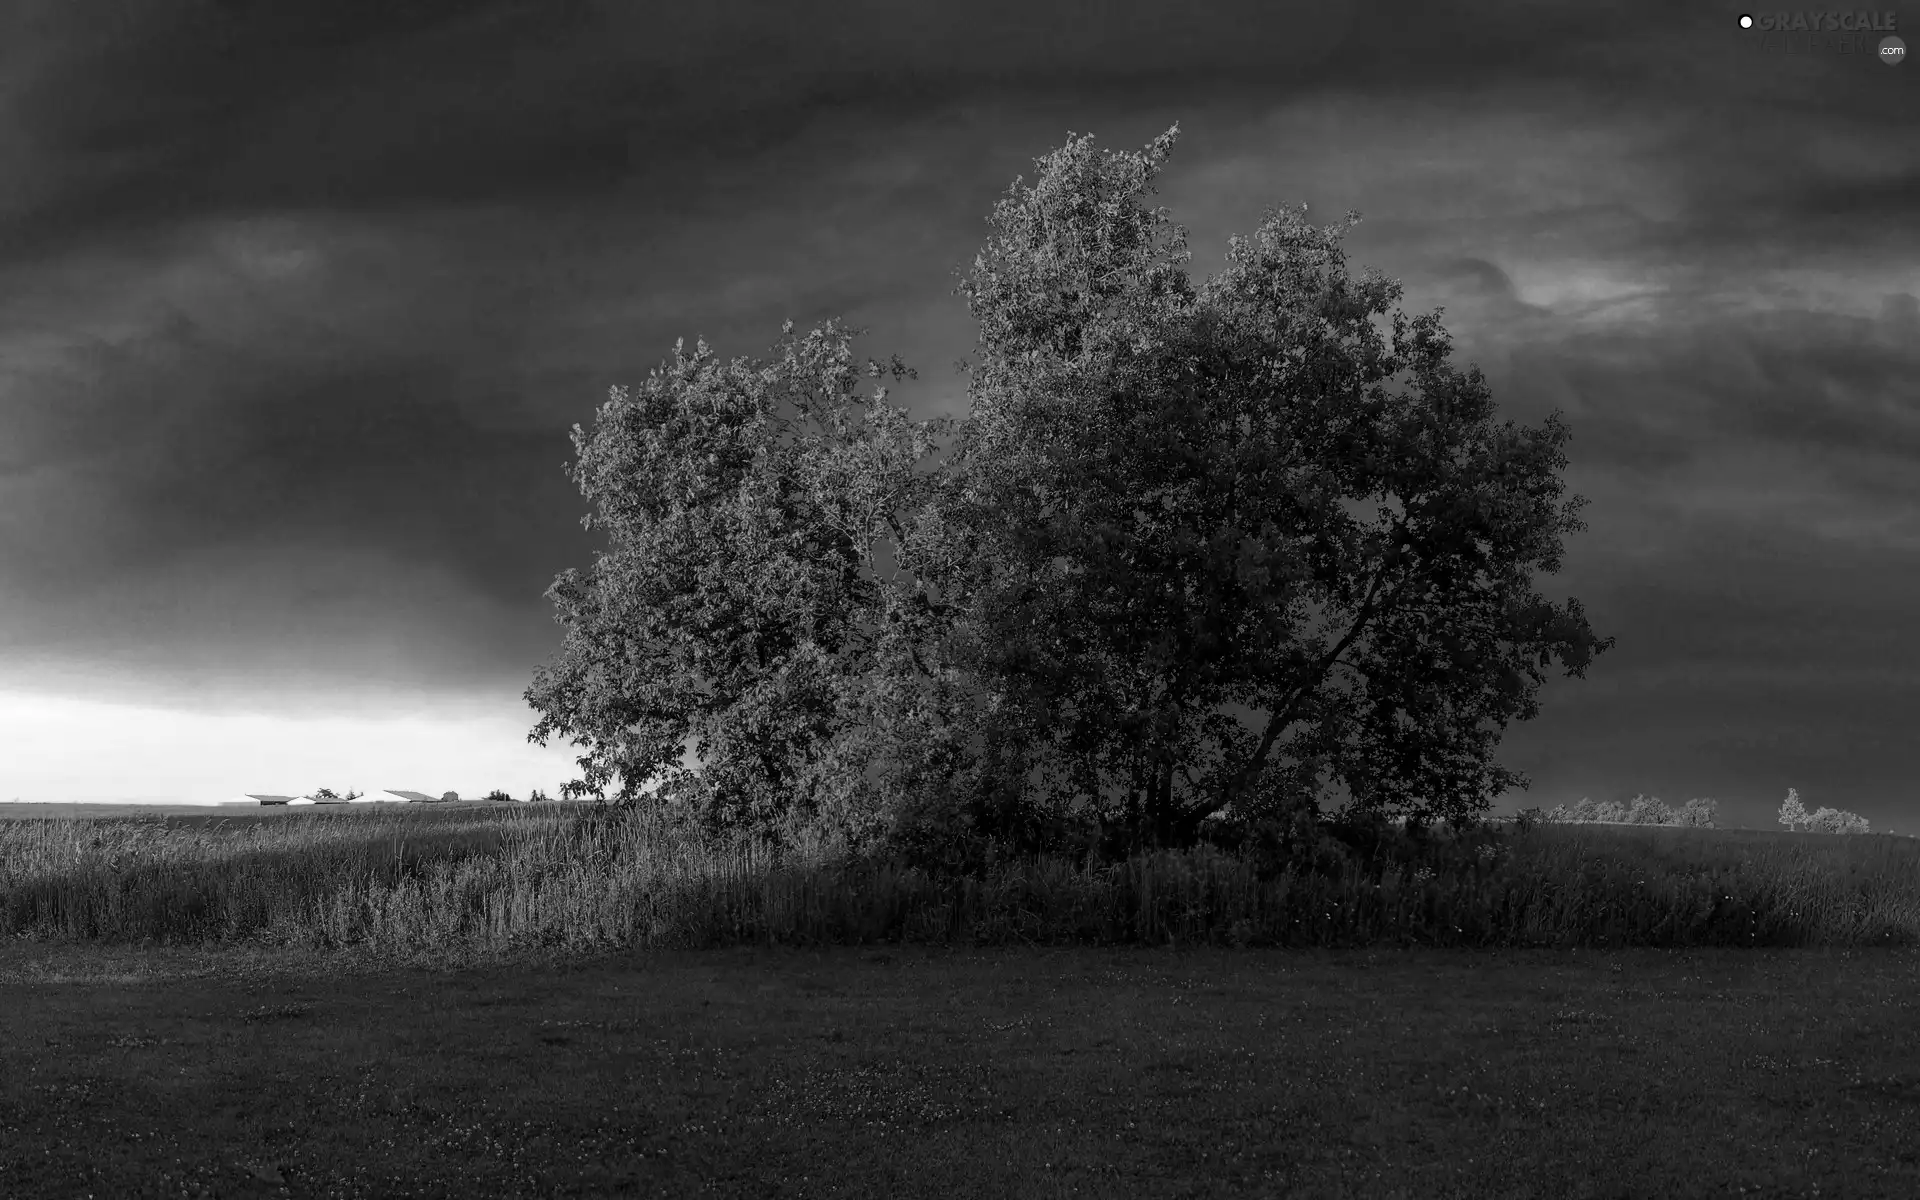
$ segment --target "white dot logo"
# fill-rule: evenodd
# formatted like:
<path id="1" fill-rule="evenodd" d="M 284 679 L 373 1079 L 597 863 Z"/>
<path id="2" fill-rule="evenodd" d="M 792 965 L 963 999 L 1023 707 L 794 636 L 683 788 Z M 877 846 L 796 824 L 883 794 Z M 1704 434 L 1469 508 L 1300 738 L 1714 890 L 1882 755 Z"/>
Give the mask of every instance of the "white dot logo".
<path id="1" fill-rule="evenodd" d="M 1751 29 L 1754 24 L 1754 19 L 1751 15 L 1743 14 L 1738 19 L 1739 26 L 1743 29 Z"/>
<path id="2" fill-rule="evenodd" d="M 1899 36 L 1888 36 L 1879 43 L 1879 55 L 1880 61 L 1889 66 L 1897 66 L 1905 60 L 1906 48 L 1904 41 Z"/>

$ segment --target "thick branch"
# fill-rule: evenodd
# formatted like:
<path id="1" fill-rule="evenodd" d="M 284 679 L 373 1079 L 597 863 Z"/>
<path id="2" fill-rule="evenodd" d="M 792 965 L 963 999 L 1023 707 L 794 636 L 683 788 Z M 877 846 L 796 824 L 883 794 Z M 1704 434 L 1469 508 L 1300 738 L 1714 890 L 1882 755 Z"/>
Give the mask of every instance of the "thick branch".
<path id="1" fill-rule="evenodd" d="M 1292 688 L 1284 703 L 1270 717 L 1260 742 L 1247 761 L 1223 785 L 1213 798 L 1186 810 L 1182 815 L 1186 821 L 1199 821 L 1227 806 L 1261 767 L 1279 735 L 1295 721 L 1295 711 L 1304 697 L 1320 685 L 1340 655 L 1359 637 L 1375 614 L 1375 600 L 1385 575 L 1384 571 L 1375 576 L 1352 627 L 1336 646 Z M 1407 586 L 1404 580 L 1390 598 L 1397 597 Z"/>

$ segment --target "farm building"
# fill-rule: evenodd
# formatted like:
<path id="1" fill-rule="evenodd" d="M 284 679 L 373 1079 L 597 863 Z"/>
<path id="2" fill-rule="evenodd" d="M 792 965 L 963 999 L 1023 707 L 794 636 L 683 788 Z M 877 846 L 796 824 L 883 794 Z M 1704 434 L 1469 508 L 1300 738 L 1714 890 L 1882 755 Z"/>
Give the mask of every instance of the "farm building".
<path id="1" fill-rule="evenodd" d="M 233 798 L 229 803 L 241 803 L 267 805 L 287 805 L 387 803 L 439 803 L 439 797 L 416 791 L 395 789 L 381 789 L 353 797 L 319 798 L 312 795 L 294 796 L 270 794 L 249 794 Z"/>

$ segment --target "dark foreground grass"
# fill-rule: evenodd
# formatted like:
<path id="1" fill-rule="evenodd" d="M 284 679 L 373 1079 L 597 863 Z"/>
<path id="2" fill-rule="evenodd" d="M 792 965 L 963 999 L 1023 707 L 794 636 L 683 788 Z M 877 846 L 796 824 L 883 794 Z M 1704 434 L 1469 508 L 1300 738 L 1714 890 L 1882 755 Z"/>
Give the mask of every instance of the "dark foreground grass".
<path id="1" fill-rule="evenodd" d="M 1920 957 L 1920 845 L 1909 839 L 1641 829 L 1487 829 L 1274 873 L 1257 860 L 1205 848 L 1107 864 L 1063 858 L 1003 862 L 975 878 L 838 853 L 823 845 L 716 844 L 657 816 L 539 805 L 480 812 L 363 811 L 231 820 L 0 821 L 0 1195 L 1441 1196 L 1920 1195 L 1920 1044 L 1912 1013 Z"/>
<path id="2" fill-rule="evenodd" d="M 13 946 L 0 952 L 0 1196 L 1126 1196 L 1611 1197 L 1920 1195 L 1920 955 L 1911 950 L 1277 950 L 832 948 L 675 951 L 568 965 L 535 961 L 450 972 L 384 969 L 354 958 L 255 950 Z"/>

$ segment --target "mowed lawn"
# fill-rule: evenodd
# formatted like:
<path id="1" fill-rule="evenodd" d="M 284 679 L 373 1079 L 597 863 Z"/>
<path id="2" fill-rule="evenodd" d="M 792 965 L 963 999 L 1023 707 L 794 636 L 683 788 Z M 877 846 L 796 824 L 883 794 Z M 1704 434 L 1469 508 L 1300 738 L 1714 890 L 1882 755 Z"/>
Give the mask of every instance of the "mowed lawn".
<path id="1" fill-rule="evenodd" d="M 1143 948 L 711 950 L 436 971 L 246 951 L 16 946 L 0 954 L 0 1196 L 218 1196 L 1379 1196 L 1442 1197 L 1920 1196 L 1920 953 L 1912 950 L 1318 951 Z"/>

